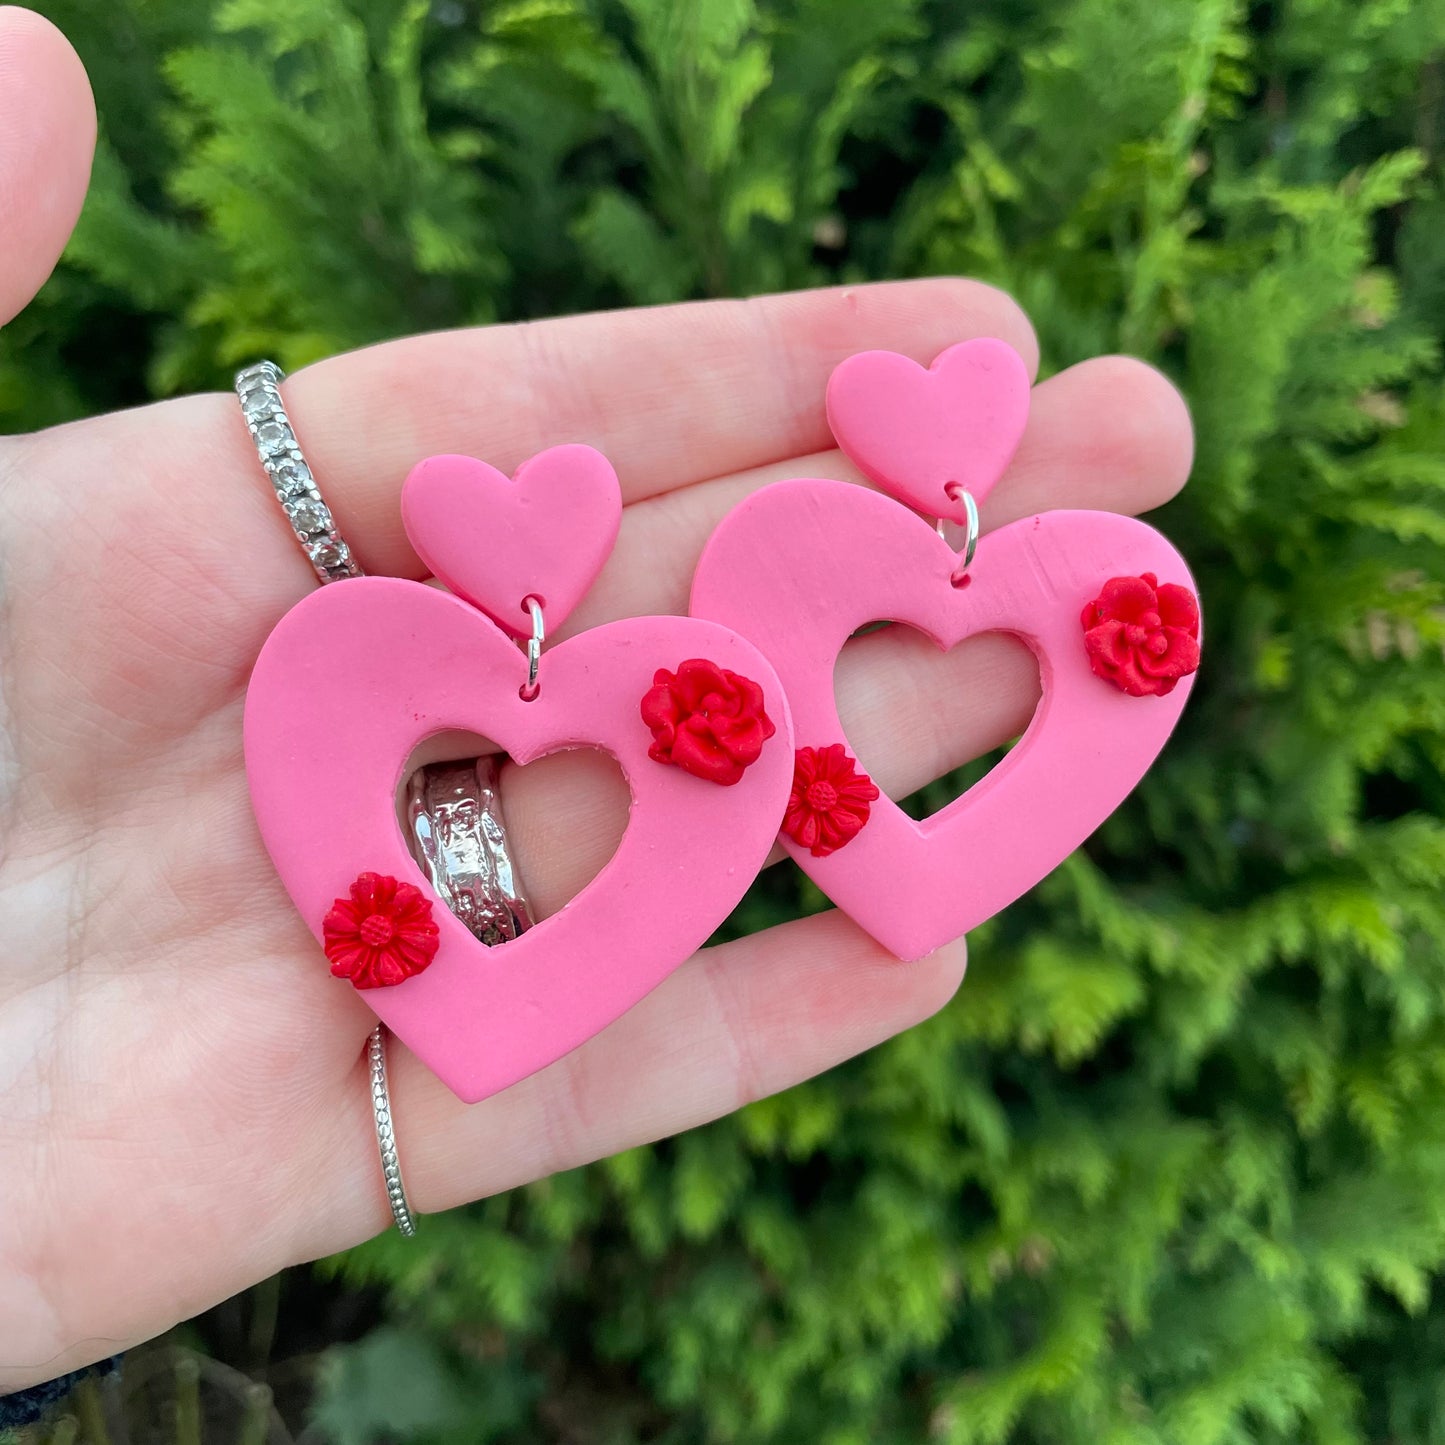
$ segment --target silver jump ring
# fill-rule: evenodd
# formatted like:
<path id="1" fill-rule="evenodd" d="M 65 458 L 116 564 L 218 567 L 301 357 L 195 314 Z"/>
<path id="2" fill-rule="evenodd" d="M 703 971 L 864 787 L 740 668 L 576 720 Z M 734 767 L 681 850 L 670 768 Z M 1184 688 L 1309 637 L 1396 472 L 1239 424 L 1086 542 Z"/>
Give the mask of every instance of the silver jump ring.
<path id="1" fill-rule="evenodd" d="M 263 361 L 238 372 L 234 386 L 260 461 L 299 541 L 322 584 L 364 575 L 336 528 L 303 455 L 278 390 L 285 373 L 272 362 Z M 395 1223 L 403 1236 L 415 1234 L 415 1223 L 407 1201 L 402 1179 L 389 1097 L 386 1062 L 386 1029 L 379 1022 L 370 1034 L 367 1048 L 372 1108 L 386 1190 Z"/>
<path id="2" fill-rule="evenodd" d="M 362 575 L 317 487 L 313 473 L 304 458 L 279 391 L 285 374 L 273 362 L 263 361 L 239 371 L 235 378 L 235 387 L 258 457 L 302 548 L 322 584 Z"/>
<path id="3" fill-rule="evenodd" d="M 961 555 L 961 563 L 955 575 L 967 570 L 974 559 L 981 531 L 980 516 L 976 501 L 969 491 L 956 488 L 953 493 L 955 501 L 961 498 L 964 504 L 966 513 L 966 536 Z"/>
<path id="4" fill-rule="evenodd" d="M 542 649 L 545 639 L 545 627 L 542 605 L 536 597 L 528 596 L 524 604 L 530 612 L 532 624 L 532 634 L 527 643 L 528 679 L 520 695 L 529 702 L 536 698 L 540 690 L 538 679 Z"/>
<path id="5" fill-rule="evenodd" d="M 956 482 L 949 482 L 945 489 L 947 496 L 955 502 L 962 501 L 965 509 L 966 521 L 965 541 L 951 575 L 951 581 L 956 587 L 961 584 L 974 559 L 981 532 L 980 516 L 977 504 L 971 493 Z M 937 528 L 940 538 L 945 536 L 943 518 L 937 521 Z"/>

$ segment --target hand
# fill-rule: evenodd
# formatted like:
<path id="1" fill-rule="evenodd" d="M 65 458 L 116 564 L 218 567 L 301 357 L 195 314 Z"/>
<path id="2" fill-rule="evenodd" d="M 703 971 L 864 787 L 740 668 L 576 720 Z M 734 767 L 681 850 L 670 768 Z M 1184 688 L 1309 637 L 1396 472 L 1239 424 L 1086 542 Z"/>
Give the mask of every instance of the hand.
<path id="1" fill-rule="evenodd" d="M 0 1392 L 20 1388 L 134 1344 L 285 1266 L 347 1247 L 388 1226 L 361 1055 L 373 1015 L 334 979 L 275 876 L 252 823 L 241 762 L 241 713 L 248 672 L 269 629 L 315 583 L 257 464 L 234 397 L 207 394 L 0 442 L 0 1158 Z M 286 383 L 288 405 L 342 529 L 367 572 L 422 575 L 399 522 L 398 485 L 414 461 L 443 450 L 477 455 L 506 470 L 551 443 L 584 439 L 613 459 L 628 499 L 619 547 L 571 630 L 625 615 L 685 612 L 690 573 L 708 532 L 747 493 L 791 475 L 859 479 L 830 443 L 821 402 L 830 368 L 854 350 L 890 347 L 924 360 L 962 338 L 999 335 L 1035 362 L 1031 327 L 1009 298 L 973 281 L 938 279 L 488 328 L 400 341 L 308 367 Z M 921 1020 L 951 997 L 964 971 L 962 941 L 913 966 L 897 963 L 835 911 L 701 952 L 620 1021 L 563 1061 L 481 1105 L 465 1107 L 398 1046 L 391 1085 L 412 1202 L 422 1212 L 447 1208 L 698 1124 L 815 1074 Z M 1104 357 L 1039 385 L 1025 442 L 985 509 L 985 529 L 1046 508 L 1093 507 L 1132 513 L 1161 504 L 1185 481 L 1192 449 L 1186 409 L 1169 384 L 1141 363 Z M 1037 698 L 1036 666 L 1020 646 L 986 636 L 941 658 L 918 634 L 894 628 L 850 644 L 837 677 L 849 733 L 882 788 L 896 798 L 1021 731 Z M 93 135 L 92 103 L 79 61 L 46 21 L 0 9 L 0 196 L 17 197 L 0 238 L 0 321 L 16 313 L 52 266 L 81 204 Z M 541 913 L 553 910 L 594 873 L 616 837 L 626 797 L 613 767 L 586 752 L 548 759 L 507 777 L 506 805 L 523 874 Z"/>

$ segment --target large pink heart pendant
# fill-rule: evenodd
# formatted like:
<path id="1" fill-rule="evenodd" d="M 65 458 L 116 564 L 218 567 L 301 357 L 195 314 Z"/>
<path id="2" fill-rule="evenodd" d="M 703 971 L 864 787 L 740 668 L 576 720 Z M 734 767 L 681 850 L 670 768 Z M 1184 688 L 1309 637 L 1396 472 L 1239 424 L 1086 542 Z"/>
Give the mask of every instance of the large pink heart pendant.
<path id="1" fill-rule="evenodd" d="M 793 765 L 787 707 L 776 674 L 758 650 L 724 626 L 689 618 L 643 616 L 579 633 L 543 653 L 538 696 L 523 699 L 528 660 L 494 623 L 457 597 L 411 581 L 369 576 L 329 586 L 305 598 L 280 621 L 261 652 L 248 691 L 245 721 L 246 763 L 259 830 L 288 891 L 318 940 L 326 913 L 362 872 L 375 871 L 430 889 L 410 854 L 397 818 L 396 797 L 408 758 L 427 737 L 459 729 L 491 738 L 520 764 L 569 747 L 599 747 L 618 761 L 633 795 L 628 825 L 615 856 L 573 902 L 517 938 L 488 950 L 437 900 L 432 910 L 441 938 L 429 967 L 398 985 L 362 993 L 383 1021 L 466 1102 L 478 1101 L 556 1060 L 612 1022 L 700 947 L 741 898 L 770 850 L 786 802 Z M 704 658 L 759 684 L 777 733 L 734 786 L 721 786 L 648 756 L 653 737 L 638 711 L 657 670 Z M 443 519 L 430 514 L 412 536 L 433 535 Z M 476 578 L 471 596 L 486 593 L 486 578 Z"/>
<path id="2" fill-rule="evenodd" d="M 725 518 L 706 547 L 694 579 L 693 613 L 725 623 L 755 641 L 774 666 L 788 695 L 798 746 L 819 747 L 846 741 L 836 707 L 833 678 L 836 656 L 856 629 L 880 619 L 911 624 L 945 650 L 976 634 L 999 630 L 1021 637 L 1039 660 L 1043 699 L 1023 739 L 984 779 L 934 816 L 917 823 L 885 796 L 872 803 L 867 824 L 839 850 L 820 858 L 785 836 L 783 846 L 836 904 L 900 959 L 916 960 L 987 919 L 1039 881 L 1101 824 L 1142 778 L 1180 716 L 1193 680 L 1186 676 L 1166 697 L 1131 697 L 1091 671 L 1079 615 L 1107 578 L 1154 573 L 1162 580 L 1193 587 L 1183 559 L 1160 534 L 1137 520 L 1100 512 L 1058 511 L 1020 520 L 982 538 L 965 588 L 950 583 L 959 559 L 931 526 L 893 500 L 853 484 L 794 479 L 765 487 Z"/>

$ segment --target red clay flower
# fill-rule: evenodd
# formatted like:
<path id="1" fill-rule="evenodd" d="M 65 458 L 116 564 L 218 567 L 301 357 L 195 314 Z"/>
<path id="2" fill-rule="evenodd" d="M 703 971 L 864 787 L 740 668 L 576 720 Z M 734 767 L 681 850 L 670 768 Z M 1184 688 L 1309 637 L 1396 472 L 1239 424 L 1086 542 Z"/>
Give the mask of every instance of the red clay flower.
<path id="1" fill-rule="evenodd" d="M 835 743 L 819 749 L 804 747 L 796 752 L 794 779 L 783 826 L 786 835 L 818 857 L 825 857 L 850 842 L 869 819 L 871 802 L 880 796 L 878 787 L 857 766 L 842 744 Z"/>
<path id="2" fill-rule="evenodd" d="M 1174 584 L 1160 585 L 1153 573 L 1135 577 L 1116 577 L 1105 583 L 1098 597 L 1084 608 L 1081 620 L 1092 671 L 1131 696 L 1164 696 L 1173 690 L 1179 679 L 1196 671 L 1200 663 L 1199 630 L 1200 617 L 1197 599 L 1187 588 Z"/>
<path id="3" fill-rule="evenodd" d="M 704 658 L 682 662 L 675 673 L 662 668 L 655 673 L 654 685 L 642 699 L 641 716 L 654 735 L 648 756 L 659 762 L 677 765 L 696 777 L 728 787 L 740 781 L 746 768 L 759 759 L 763 745 L 777 731 L 765 711 L 761 686 Z"/>
<path id="4" fill-rule="evenodd" d="M 423 971 L 431 962 L 439 947 L 439 935 L 430 900 L 415 885 L 373 872 L 362 872 L 351 886 L 349 899 L 336 899 L 323 924 L 325 950 L 334 976 L 350 979 L 356 988 L 363 989 L 396 985 Z"/>

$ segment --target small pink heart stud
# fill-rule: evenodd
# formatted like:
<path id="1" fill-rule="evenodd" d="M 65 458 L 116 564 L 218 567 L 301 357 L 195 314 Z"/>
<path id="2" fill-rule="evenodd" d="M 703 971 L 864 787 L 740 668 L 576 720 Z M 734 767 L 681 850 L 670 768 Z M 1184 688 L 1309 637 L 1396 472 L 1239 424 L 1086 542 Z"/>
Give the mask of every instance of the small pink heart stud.
<path id="1" fill-rule="evenodd" d="M 532 628 L 527 598 L 540 602 L 548 631 L 553 633 L 581 600 L 612 551 L 620 525 L 622 500 L 616 473 L 604 455 L 587 445 L 571 444 L 546 449 L 522 464 L 512 479 L 483 461 L 459 455 L 435 455 L 418 464 L 407 477 L 402 492 L 403 521 L 411 541 L 431 572 L 456 594 L 477 606 L 514 637 L 528 637 Z"/>
<path id="2" fill-rule="evenodd" d="M 964 522 L 967 514 L 960 495 L 967 490 L 979 504 L 1004 473 L 1024 433 L 1028 415 L 1030 386 L 1027 368 L 1018 353 L 1001 339 L 979 338 L 948 347 L 926 368 L 898 353 L 870 350 L 845 359 L 832 373 L 827 390 L 827 418 L 841 449 L 870 479 L 924 516 Z"/>

